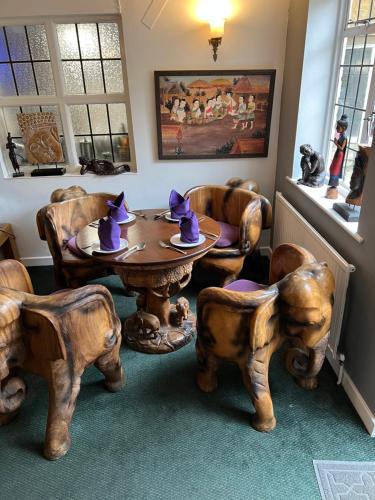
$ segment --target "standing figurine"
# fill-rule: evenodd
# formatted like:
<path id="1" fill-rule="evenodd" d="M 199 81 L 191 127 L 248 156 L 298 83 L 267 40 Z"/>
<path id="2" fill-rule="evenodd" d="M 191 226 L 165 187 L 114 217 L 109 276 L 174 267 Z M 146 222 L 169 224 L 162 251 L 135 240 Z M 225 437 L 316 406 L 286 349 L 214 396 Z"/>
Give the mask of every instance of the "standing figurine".
<path id="1" fill-rule="evenodd" d="M 21 156 L 14 151 L 17 147 L 13 141 L 11 135 L 8 131 L 6 149 L 10 150 L 9 151 L 9 157 L 12 164 L 13 168 L 15 171 L 15 173 L 13 173 L 13 177 L 19 177 L 24 176 L 24 173 L 20 171 L 19 162 L 18 164 L 17 156 Z"/>
<path id="2" fill-rule="evenodd" d="M 328 184 L 329 186 L 326 194 L 326 198 L 335 199 L 338 197 L 338 191 L 337 187 L 339 183 L 339 180 L 342 176 L 342 172 L 345 156 L 347 144 L 347 137 L 345 133 L 348 127 L 347 115 L 343 114 L 340 119 L 336 123 L 336 133 L 334 141 L 337 149 L 332 160 L 331 165 L 329 170 L 330 176 Z"/>

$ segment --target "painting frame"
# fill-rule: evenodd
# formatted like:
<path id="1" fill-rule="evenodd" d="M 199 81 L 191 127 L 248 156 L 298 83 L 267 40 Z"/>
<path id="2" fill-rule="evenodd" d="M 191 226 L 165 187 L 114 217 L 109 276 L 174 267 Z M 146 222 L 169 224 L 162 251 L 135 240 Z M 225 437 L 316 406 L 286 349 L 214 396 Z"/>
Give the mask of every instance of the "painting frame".
<path id="1" fill-rule="evenodd" d="M 157 130 L 158 156 L 159 160 L 224 159 L 266 157 L 268 156 L 270 134 L 276 73 L 276 69 L 255 69 L 251 70 L 184 70 L 154 71 L 155 98 Z M 173 110 L 173 105 L 170 100 L 174 93 L 168 91 L 168 102 L 164 87 L 167 81 L 185 86 L 183 81 L 184 77 L 195 82 L 206 81 L 201 79 L 216 77 L 212 82 L 230 82 L 229 77 L 232 77 L 232 84 L 226 86 L 221 92 L 226 97 L 229 93 L 233 98 L 234 107 L 238 107 L 237 115 L 227 113 L 219 128 L 220 123 L 213 125 L 216 127 L 215 134 L 227 134 L 228 140 L 220 147 L 211 152 L 185 152 L 183 145 L 183 131 L 190 131 L 188 120 L 192 120 L 191 116 L 194 109 L 194 102 L 190 107 L 189 118 L 184 117 L 181 123 L 181 116 L 175 119 L 177 124 L 173 124 L 171 115 Z M 262 128 L 257 132 L 260 136 L 256 142 L 254 135 L 255 131 L 250 134 L 248 129 L 249 137 L 238 137 L 238 132 L 230 132 L 239 116 L 246 116 L 239 113 L 240 103 L 238 98 L 242 96 L 242 103 L 244 107 L 244 98 L 241 92 L 237 92 L 233 89 L 245 81 L 251 90 L 251 77 L 255 81 L 268 80 L 268 92 L 258 94 L 263 96 L 267 96 L 265 104 L 266 114 L 262 109 Z M 204 112 L 200 134 L 203 130 L 203 126 L 209 127 L 217 119 L 213 118 L 209 123 L 206 111 L 209 107 L 208 102 Z M 176 97 L 174 101 L 183 100 L 187 101 L 191 95 L 190 90 L 177 91 L 189 97 Z M 195 93 L 195 101 L 200 101 L 205 93 L 199 89 Z M 248 101 L 251 94 L 256 102 L 256 92 L 250 92 L 245 88 Z M 193 136 L 190 140 L 196 149 L 197 144 Z M 180 82 L 173 82 L 173 77 L 178 77 Z M 212 90 L 215 85 L 206 82 Z M 203 114 L 203 103 L 199 105 Z M 253 116 L 258 114 L 256 107 Z M 168 147 L 168 140 L 173 137 L 170 141 Z M 257 122 L 253 119 L 253 125 Z M 240 128 L 240 132 L 246 130 Z"/>

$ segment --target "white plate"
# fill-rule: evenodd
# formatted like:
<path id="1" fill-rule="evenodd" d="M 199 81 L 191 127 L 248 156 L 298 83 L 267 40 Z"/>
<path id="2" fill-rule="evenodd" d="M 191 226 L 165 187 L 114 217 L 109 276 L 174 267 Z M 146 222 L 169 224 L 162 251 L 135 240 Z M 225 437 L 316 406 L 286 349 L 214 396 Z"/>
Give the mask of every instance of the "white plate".
<path id="1" fill-rule="evenodd" d="M 197 242 L 193 243 L 189 243 L 182 241 L 181 240 L 181 234 L 179 233 L 174 235 L 170 238 L 170 240 L 171 244 L 176 246 L 179 247 L 193 247 L 201 245 L 206 239 L 204 235 L 203 234 L 199 234 L 199 238 Z"/>
<path id="2" fill-rule="evenodd" d="M 171 212 L 167 212 L 164 216 L 166 220 L 167 220 L 171 222 L 179 222 L 179 221 L 178 217 L 177 219 L 171 217 Z"/>
<path id="3" fill-rule="evenodd" d="M 102 250 L 100 247 L 100 241 L 95 242 L 91 245 L 92 251 L 95 251 L 96 253 L 105 254 L 110 254 L 118 252 L 123 250 L 127 248 L 128 246 L 128 242 L 126 239 L 120 238 L 120 246 L 118 249 L 114 250 Z"/>
<path id="4" fill-rule="evenodd" d="M 136 219 L 136 216 L 134 214 L 130 214 L 129 212 L 128 217 L 129 215 L 128 219 L 127 219 L 123 221 L 119 221 L 118 224 L 122 225 L 123 224 L 129 223 Z"/>

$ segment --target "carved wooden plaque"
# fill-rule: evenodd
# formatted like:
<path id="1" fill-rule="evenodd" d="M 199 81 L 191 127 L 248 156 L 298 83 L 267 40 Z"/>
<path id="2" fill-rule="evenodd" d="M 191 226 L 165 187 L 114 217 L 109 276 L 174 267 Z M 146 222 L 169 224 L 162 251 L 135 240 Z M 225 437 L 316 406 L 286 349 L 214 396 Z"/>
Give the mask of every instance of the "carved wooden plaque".
<path id="1" fill-rule="evenodd" d="M 60 142 L 54 113 L 50 112 L 38 112 L 36 113 L 21 113 L 17 114 L 17 118 L 24 140 L 27 159 L 31 164 L 49 164 L 63 162 L 64 156 Z"/>

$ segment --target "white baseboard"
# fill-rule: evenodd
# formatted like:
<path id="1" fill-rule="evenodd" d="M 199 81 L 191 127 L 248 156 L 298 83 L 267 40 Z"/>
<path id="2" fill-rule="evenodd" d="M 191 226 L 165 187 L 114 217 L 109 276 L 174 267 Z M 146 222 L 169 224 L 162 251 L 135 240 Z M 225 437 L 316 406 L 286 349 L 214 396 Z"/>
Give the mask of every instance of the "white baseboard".
<path id="1" fill-rule="evenodd" d="M 371 437 L 375 437 L 375 417 L 374 415 L 351 378 L 348 374 L 344 368 L 342 380 L 342 386 L 345 391 Z M 337 360 L 333 358 L 332 353 L 327 349 L 326 356 L 337 376 L 339 372 L 339 365 Z"/>
<path id="2" fill-rule="evenodd" d="M 272 251 L 271 247 L 267 246 L 262 246 L 260 247 L 259 248 L 260 254 L 261 256 L 265 256 L 269 258 L 270 260 L 272 252 Z"/>
<path id="3" fill-rule="evenodd" d="M 43 257 L 27 257 L 21 258 L 22 263 L 27 267 L 44 266 L 52 266 L 53 264 L 52 257 L 50 256 L 47 256 Z"/>

